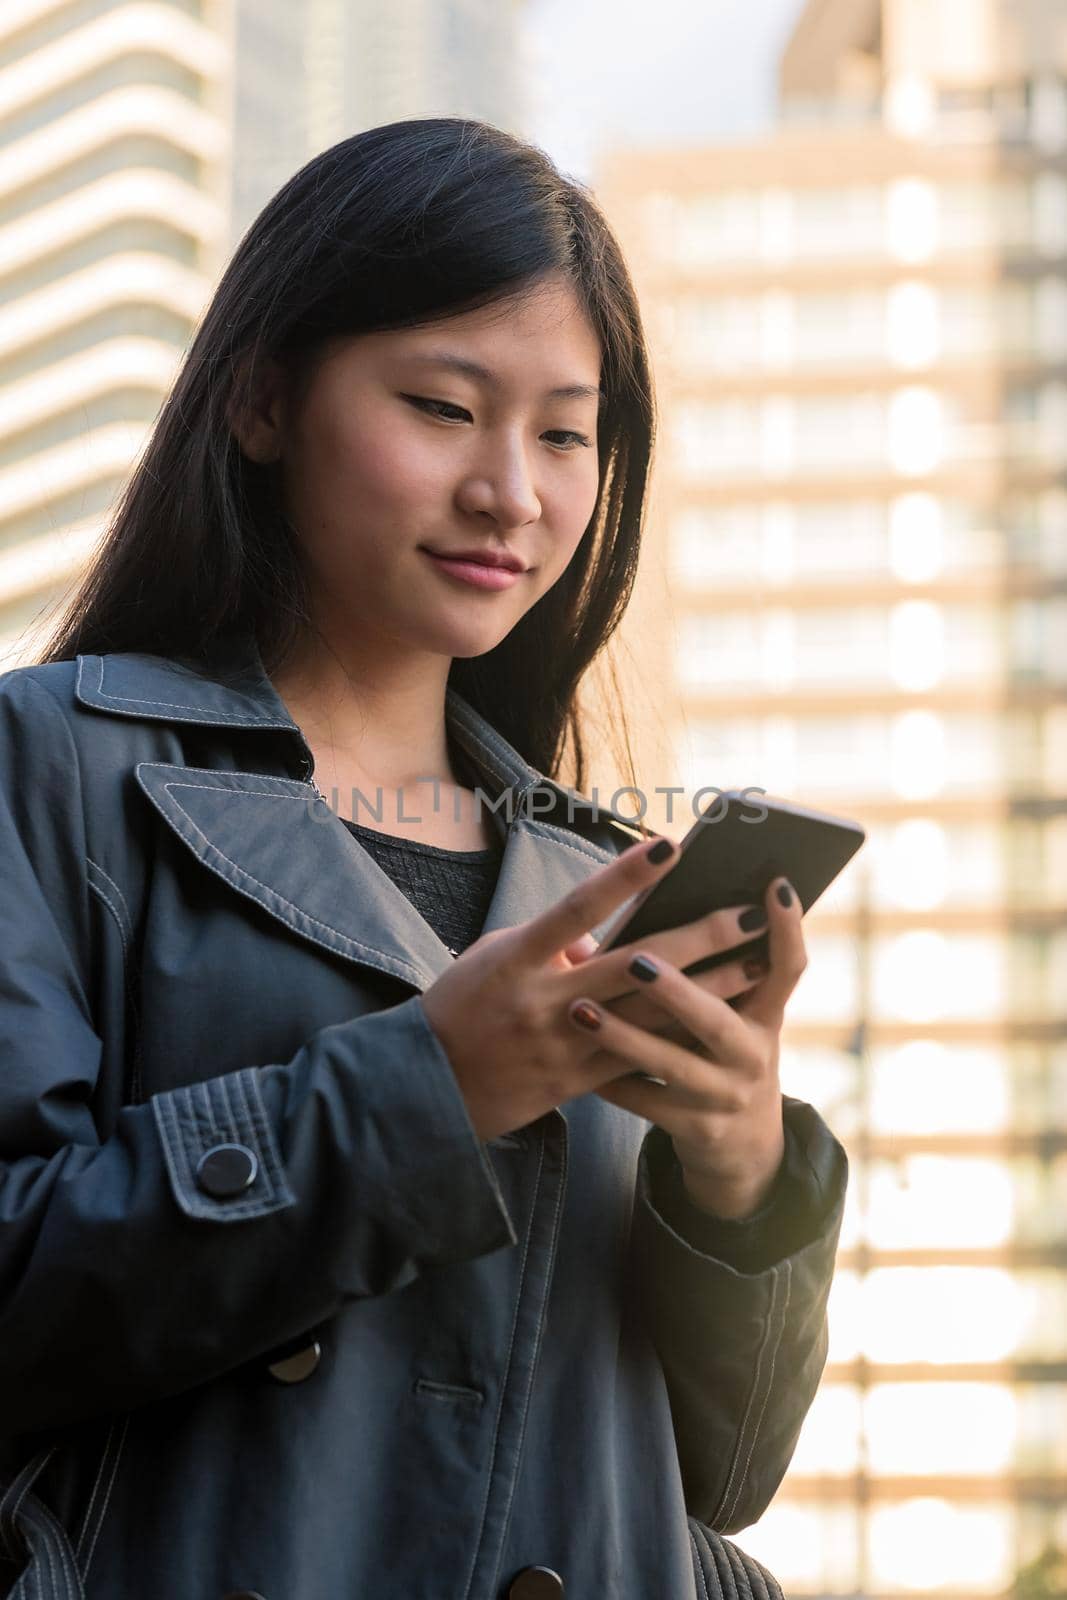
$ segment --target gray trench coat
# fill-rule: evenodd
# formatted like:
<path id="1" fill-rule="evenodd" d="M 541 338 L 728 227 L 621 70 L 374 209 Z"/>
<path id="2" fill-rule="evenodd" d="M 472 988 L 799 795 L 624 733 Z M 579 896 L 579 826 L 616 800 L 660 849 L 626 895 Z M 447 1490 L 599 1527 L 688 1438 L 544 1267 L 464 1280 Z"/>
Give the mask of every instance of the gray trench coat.
<path id="1" fill-rule="evenodd" d="M 0 1591 L 28 1600 L 358 1600 L 481 1600 L 563 1593 L 571 1600 L 697 1600 L 699 1524 L 735 1531 L 759 1517 L 781 1480 L 825 1361 L 825 1307 L 846 1184 L 843 1150 L 810 1106 L 787 1099 L 788 1163 L 762 1223 L 720 1224 L 687 1205 L 668 1136 L 593 1094 L 484 1145 L 475 1137 L 447 1059 L 425 1019 L 420 996 L 454 957 L 314 790 L 311 754 L 245 635 L 201 663 L 124 652 L 14 670 L 0 681 L 0 1485 Z M 486 931 L 529 919 L 632 840 L 620 820 L 540 777 L 451 689 L 448 727 L 491 791 L 516 797 Z"/>

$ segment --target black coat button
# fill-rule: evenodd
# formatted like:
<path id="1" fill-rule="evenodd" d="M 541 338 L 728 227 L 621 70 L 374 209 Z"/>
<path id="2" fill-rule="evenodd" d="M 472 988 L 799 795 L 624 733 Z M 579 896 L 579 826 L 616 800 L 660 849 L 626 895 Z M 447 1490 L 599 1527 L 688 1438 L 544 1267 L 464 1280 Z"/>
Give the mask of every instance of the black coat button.
<path id="1" fill-rule="evenodd" d="M 538 1566 L 525 1569 L 512 1581 L 508 1591 L 508 1600 L 560 1600 L 564 1593 L 564 1582 L 557 1573 L 545 1567 Z"/>
<path id="2" fill-rule="evenodd" d="M 202 1190 L 216 1198 L 226 1198 L 239 1194 L 253 1183 L 257 1172 L 257 1161 L 252 1151 L 239 1144 L 225 1143 L 212 1148 L 201 1157 L 196 1168 L 196 1181 Z"/>
<path id="3" fill-rule="evenodd" d="M 267 1371 L 278 1383 L 289 1384 L 302 1382 L 312 1375 L 319 1365 L 321 1358 L 321 1347 L 318 1340 L 314 1340 L 289 1354 L 281 1354 L 267 1366 Z"/>

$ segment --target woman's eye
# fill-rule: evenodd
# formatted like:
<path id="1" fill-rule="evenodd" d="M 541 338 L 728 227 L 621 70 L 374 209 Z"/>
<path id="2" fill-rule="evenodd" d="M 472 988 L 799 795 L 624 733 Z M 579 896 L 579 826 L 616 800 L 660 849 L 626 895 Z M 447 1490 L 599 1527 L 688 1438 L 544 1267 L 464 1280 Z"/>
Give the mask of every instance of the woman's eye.
<path id="1" fill-rule="evenodd" d="M 401 397 L 414 406 L 447 421 L 470 419 L 470 413 L 463 408 L 452 403 L 413 395 L 405 395 Z M 587 436 L 572 430 L 551 430 L 544 436 L 568 441 L 565 445 L 555 447 L 568 450 L 580 447 L 590 448 L 592 442 Z M 446 413 L 454 414 L 449 417 Z"/>
<path id="2" fill-rule="evenodd" d="M 452 403 L 411 395 L 406 395 L 402 397 L 417 408 L 426 410 L 435 415 L 441 416 L 444 411 L 458 413 L 463 418 L 469 418 L 470 413 Z M 442 420 L 452 420 L 447 417 Z"/>
<path id="3" fill-rule="evenodd" d="M 585 435 L 569 430 L 554 430 L 557 436 L 572 441 L 566 448 L 571 449 L 581 447 L 587 448 L 591 447 L 592 441 Z"/>

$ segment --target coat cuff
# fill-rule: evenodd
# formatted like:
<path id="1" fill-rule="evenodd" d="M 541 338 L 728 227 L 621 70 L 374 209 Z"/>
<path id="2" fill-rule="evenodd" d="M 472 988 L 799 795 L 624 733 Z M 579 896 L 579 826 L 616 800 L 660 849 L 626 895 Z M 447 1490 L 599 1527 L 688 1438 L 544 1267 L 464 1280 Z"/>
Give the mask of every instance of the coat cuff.
<path id="1" fill-rule="evenodd" d="M 663 1129 L 654 1126 L 646 1137 L 642 1152 L 639 1185 L 657 1222 L 672 1231 L 693 1250 L 745 1274 L 758 1274 L 786 1259 L 820 1237 L 840 1197 L 840 1181 L 830 1165 L 826 1142 L 814 1139 L 810 1123 L 811 1109 L 803 1102 L 783 1096 L 784 1155 L 772 1187 L 760 1210 L 750 1216 L 738 1219 L 722 1218 L 697 1206 L 689 1196 L 671 1138 Z"/>

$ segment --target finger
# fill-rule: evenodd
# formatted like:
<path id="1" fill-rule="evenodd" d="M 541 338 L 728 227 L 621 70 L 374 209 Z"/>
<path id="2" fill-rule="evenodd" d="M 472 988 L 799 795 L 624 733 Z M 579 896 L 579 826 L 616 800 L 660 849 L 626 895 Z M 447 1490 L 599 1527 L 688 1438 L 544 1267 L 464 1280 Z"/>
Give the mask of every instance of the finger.
<path id="1" fill-rule="evenodd" d="M 808 964 L 801 922 L 802 910 L 798 895 L 785 877 L 774 880 L 768 890 L 766 900 L 769 919 L 769 952 L 770 970 L 766 978 L 750 993 L 736 1002 L 736 1014 L 766 1027 L 781 1028 L 786 1003 Z"/>
<path id="2" fill-rule="evenodd" d="M 722 1000 L 733 1000 L 748 992 L 766 977 L 770 968 L 763 958 L 752 956 L 738 962 L 727 962 L 711 971 L 691 980 L 703 994 L 716 995 Z M 637 1027 L 656 1027 L 656 1032 L 662 1033 L 662 1011 L 646 997 L 646 985 L 630 977 L 633 987 L 622 994 L 600 994 L 600 986 L 589 985 L 583 992 L 628 1022 L 637 1022 Z M 635 954 L 641 953 L 635 945 Z"/>
<path id="3" fill-rule="evenodd" d="M 755 1065 L 756 1050 L 749 1028 L 724 997 L 709 993 L 670 962 L 642 950 L 631 961 L 629 969 L 642 985 L 643 997 L 686 1031 L 724 1065 Z M 752 982 L 763 981 L 763 973 Z"/>
<path id="4" fill-rule="evenodd" d="M 593 1090 L 600 1098 L 648 1121 L 668 1129 L 673 1115 L 679 1118 L 687 1117 L 694 1111 L 708 1111 L 707 1096 L 698 1103 L 690 1096 L 681 1095 L 674 1087 L 646 1081 L 640 1077 L 630 1074 L 617 1077 Z M 725 1102 L 713 1108 L 730 1113 L 734 1108 Z"/>
<path id="5" fill-rule="evenodd" d="M 520 925 L 510 951 L 512 962 L 522 966 L 545 963 L 602 922 L 634 895 L 648 888 L 667 872 L 677 857 L 678 847 L 670 839 L 660 838 L 649 844 L 643 841 L 628 848 L 613 862 L 570 891 L 548 910 Z M 665 844 L 670 848 L 658 855 Z"/>
<path id="6" fill-rule="evenodd" d="M 765 979 L 770 969 L 767 961 L 758 957 L 748 957 L 742 960 L 728 963 L 713 971 L 690 980 L 698 989 L 728 1002 L 748 993 Z"/>
<path id="7" fill-rule="evenodd" d="M 624 1020 L 670 1038 L 677 1037 L 680 1042 L 695 1043 L 691 1034 L 680 1024 L 666 1021 L 664 1011 L 636 989 L 617 999 L 611 996 L 603 999 L 598 993 L 591 996 Z M 757 958 L 748 958 L 722 966 L 693 980 L 701 990 L 731 1003 L 762 980 L 769 969 L 767 962 Z"/>
<path id="8" fill-rule="evenodd" d="M 578 939 L 574 941 L 564 949 L 563 954 L 571 965 L 580 965 L 596 954 L 599 947 L 595 936 L 590 933 L 585 933 Z"/>
<path id="9" fill-rule="evenodd" d="M 590 1086 L 590 1091 L 651 1121 L 666 1125 L 668 1111 L 671 1115 L 716 1112 L 733 1114 L 743 1108 L 745 1092 L 744 1080 L 709 1059 L 684 1051 L 691 1058 L 688 1072 L 661 1066 L 659 1072 L 615 1052 L 598 1051 L 588 1062 L 596 1080 Z"/>
<path id="10" fill-rule="evenodd" d="M 759 1062 L 752 1031 L 732 1007 L 718 997 L 701 993 L 682 973 L 661 963 L 655 984 L 663 986 L 655 998 L 674 1019 L 682 1023 L 700 1044 L 708 1047 L 715 1060 L 711 1064 L 693 1051 L 616 1017 L 584 995 L 568 1005 L 566 1015 L 574 1027 L 596 1038 L 601 1050 L 630 1063 L 630 1068 L 660 1078 L 673 1087 L 699 1096 L 698 1103 L 705 1103 L 708 1091 L 718 1082 L 724 1090 L 730 1078 L 736 1082 L 739 1067 L 747 1073 L 758 1071 Z M 706 1075 L 713 1064 L 715 1069 L 712 1080 Z M 595 1057 L 589 1064 L 599 1071 Z"/>
<path id="11" fill-rule="evenodd" d="M 605 1003 L 621 1000 L 640 988 L 629 971 L 631 959 L 642 950 L 654 959 L 661 957 L 679 967 L 691 967 L 695 958 L 725 957 L 731 948 L 749 943 L 756 929 L 766 926 L 767 916 L 763 906 L 726 908 L 642 941 L 636 940 L 607 951 L 583 965 L 581 972 L 567 974 L 567 983 L 562 986 L 566 997 L 574 997 L 580 990 Z M 729 964 L 723 960 L 701 976 L 702 984 Z"/>

